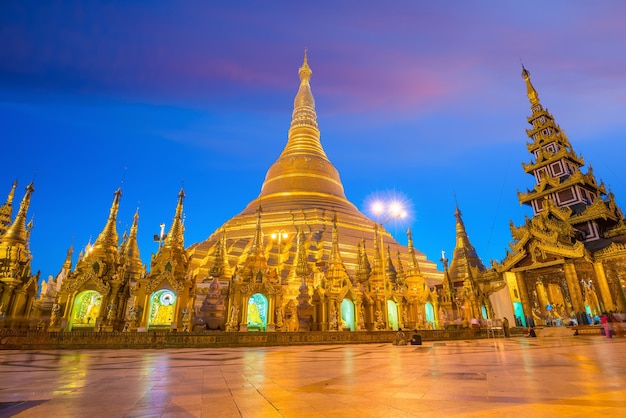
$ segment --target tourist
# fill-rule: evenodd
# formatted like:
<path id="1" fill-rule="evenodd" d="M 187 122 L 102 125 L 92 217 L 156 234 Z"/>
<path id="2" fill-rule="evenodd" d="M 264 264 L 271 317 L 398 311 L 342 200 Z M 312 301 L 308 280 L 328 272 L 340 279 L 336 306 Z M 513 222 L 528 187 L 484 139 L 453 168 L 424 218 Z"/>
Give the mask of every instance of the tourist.
<path id="1" fill-rule="evenodd" d="M 528 333 L 524 336 L 526 337 L 530 337 L 534 338 L 536 337 L 536 333 L 534 329 L 534 326 L 529 326 L 528 329 Z"/>
<path id="2" fill-rule="evenodd" d="M 407 342 L 406 337 L 403 331 L 402 332 L 402 328 L 399 328 L 398 333 L 397 331 L 396 337 L 393 343 L 393 345 L 407 345 Z"/>
<path id="3" fill-rule="evenodd" d="M 507 318 L 505 317 L 504 316 L 502 323 L 503 331 L 504 335 L 506 338 L 510 337 L 509 322 Z"/>
<path id="4" fill-rule="evenodd" d="M 412 337 L 410 341 L 410 344 L 413 345 L 422 345 L 422 339 L 420 335 L 418 334 L 418 330 L 416 329 L 414 329 Z"/>
<path id="5" fill-rule="evenodd" d="M 604 331 L 604 335 L 608 338 L 612 338 L 612 333 L 611 320 L 610 321 L 611 316 L 605 312 L 603 312 L 600 320 L 601 324 L 602 327 Z"/>

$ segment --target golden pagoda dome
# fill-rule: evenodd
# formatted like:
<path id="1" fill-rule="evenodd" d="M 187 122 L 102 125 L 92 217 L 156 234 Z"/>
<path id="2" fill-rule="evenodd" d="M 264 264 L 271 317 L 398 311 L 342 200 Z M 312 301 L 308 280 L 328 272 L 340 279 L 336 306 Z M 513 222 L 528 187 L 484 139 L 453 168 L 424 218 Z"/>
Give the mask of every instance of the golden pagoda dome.
<path id="1" fill-rule="evenodd" d="M 300 84 L 294 102 L 294 107 L 287 143 L 281 154 L 268 170 L 258 197 L 250 202 L 243 211 L 218 228 L 206 241 L 192 245 L 189 249 L 190 259 L 190 270 L 197 280 L 205 280 L 218 253 L 222 264 L 224 256 L 219 248 L 221 240 L 226 239 L 226 260 L 231 274 L 246 263 L 246 258 L 252 249 L 256 231 L 259 221 L 264 238 L 262 244 L 268 267 L 276 267 L 283 282 L 300 283 L 296 273 L 298 262 L 298 233 L 304 233 L 304 247 L 310 264 L 324 267 L 329 261 L 333 241 L 332 236 L 335 215 L 340 252 L 348 273 L 354 278 L 358 265 L 359 245 L 363 240 L 364 250 L 374 258 L 375 222 L 363 214 L 346 198 L 338 171 L 328 158 L 321 144 L 313 95 L 310 84 L 311 72 L 305 51 L 304 61 L 299 70 Z M 427 279 L 441 280 L 442 275 L 433 262 L 427 260 L 423 253 L 416 251 L 420 269 Z M 408 249 L 400 244 L 386 231 L 378 231 L 383 240 L 385 249 L 388 245 L 393 253 L 400 252 L 408 263 Z"/>

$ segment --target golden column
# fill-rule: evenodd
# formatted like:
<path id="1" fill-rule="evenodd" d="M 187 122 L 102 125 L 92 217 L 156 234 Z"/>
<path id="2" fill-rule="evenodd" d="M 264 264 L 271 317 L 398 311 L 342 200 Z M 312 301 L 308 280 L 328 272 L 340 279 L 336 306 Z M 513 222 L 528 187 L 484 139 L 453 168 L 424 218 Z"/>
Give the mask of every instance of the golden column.
<path id="1" fill-rule="evenodd" d="M 526 317 L 526 324 L 530 325 L 529 320 L 530 318 L 530 322 L 534 322 L 532 312 L 532 307 L 529 300 L 528 289 L 526 285 L 524 274 L 523 272 L 515 272 L 517 287 L 519 290 L 519 295 L 522 305 L 523 310 Z"/>
<path id="2" fill-rule="evenodd" d="M 572 299 L 572 303 L 575 314 L 579 314 L 585 312 L 585 308 L 579 281 L 577 275 L 575 266 L 573 262 L 565 262 L 564 267 L 565 278 L 569 289 L 570 298 Z"/>

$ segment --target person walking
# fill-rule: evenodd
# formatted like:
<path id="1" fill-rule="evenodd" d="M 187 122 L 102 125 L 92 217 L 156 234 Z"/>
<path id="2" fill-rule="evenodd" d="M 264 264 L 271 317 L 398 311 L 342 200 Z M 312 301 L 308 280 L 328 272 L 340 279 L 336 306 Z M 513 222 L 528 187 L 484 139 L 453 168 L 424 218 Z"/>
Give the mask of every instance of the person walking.
<path id="1" fill-rule="evenodd" d="M 604 330 L 605 336 L 608 338 L 612 338 L 611 331 L 610 315 L 605 312 L 603 312 L 600 321 L 602 326 Z"/>

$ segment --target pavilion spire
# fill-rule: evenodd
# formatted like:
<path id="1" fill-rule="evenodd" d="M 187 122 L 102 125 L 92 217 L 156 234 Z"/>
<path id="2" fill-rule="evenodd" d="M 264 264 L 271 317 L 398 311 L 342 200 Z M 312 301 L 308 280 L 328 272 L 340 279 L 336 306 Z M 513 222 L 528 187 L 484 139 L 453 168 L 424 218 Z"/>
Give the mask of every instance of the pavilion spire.
<path id="1" fill-rule="evenodd" d="M 532 107 L 540 104 L 539 99 L 537 92 L 531 82 L 530 78 L 530 74 L 528 70 L 522 65 L 522 76 L 526 82 L 527 92 L 528 97 L 530 101 Z"/>

